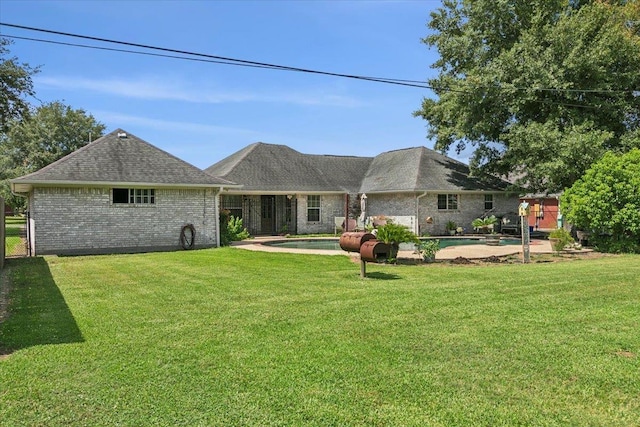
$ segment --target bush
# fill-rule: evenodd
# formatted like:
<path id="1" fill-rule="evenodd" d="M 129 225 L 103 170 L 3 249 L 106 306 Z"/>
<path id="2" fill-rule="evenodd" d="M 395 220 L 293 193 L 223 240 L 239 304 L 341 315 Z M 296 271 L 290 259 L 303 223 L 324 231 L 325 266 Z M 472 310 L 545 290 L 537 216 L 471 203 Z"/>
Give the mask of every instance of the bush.
<path id="1" fill-rule="evenodd" d="M 569 232 L 563 228 L 552 230 L 549 235 L 549 239 L 553 239 L 556 241 L 552 241 L 553 251 L 559 252 L 563 250 L 569 244 L 574 242 L 573 238 Z"/>
<path id="2" fill-rule="evenodd" d="M 494 227 L 497 223 L 497 219 L 494 215 L 490 215 L 492 216 L 481 218 L 477 218 L 472 221 L 472 225 L 474 229 L 478 230 L 482 230 L 485 232 L 493 231 Z"/>
<path id="3" fill-rule="evenodd" d="M 241 218 L 232 216 L 228 210 L 221 210 L 219 215 L 220 221 L 220 242 L 221 246 L 228 246 L 233 241 L 239 241 L 250 237 L 249 232 L 243 226 L 243 222 Z"/>
<path id="4" fill-rule="evenodd" d="M 402 225 L 394 223 L 392 220 L 387 219 L 386 224 L 382 225 L 377 228 L 376 235 L 377 240 L 381 241 L 391 246 L 391 250 L 389 256 L 389 261 L 394 262 L 396 258 L 400 243 L 408 243 L 412 242 L 417 244 L 421 243 L 416 235 L 406 227 Z"/>
<path id="5" fill-rule="evenodd" d="M 582 178 L 575 182 L 573 186 L 565 191 L 561 198 L 562 211 L 567 221 L 577 228 L 591 233 L 589 240 L 598 250 L 606 252 L 619 252 L 640 253 L 640 149 L 634 149 L 623 155 L 608 153 L 588 170 Z"/>
<path id="6" fill-rule="evenodd" d="M 428 239 L 430 240 L 421 241 L 419 245 L 419 251 L 424 261 L 429 262 L 434 261 L 436 253 L 440 250 L 439 243 L 439 239 Z"/>

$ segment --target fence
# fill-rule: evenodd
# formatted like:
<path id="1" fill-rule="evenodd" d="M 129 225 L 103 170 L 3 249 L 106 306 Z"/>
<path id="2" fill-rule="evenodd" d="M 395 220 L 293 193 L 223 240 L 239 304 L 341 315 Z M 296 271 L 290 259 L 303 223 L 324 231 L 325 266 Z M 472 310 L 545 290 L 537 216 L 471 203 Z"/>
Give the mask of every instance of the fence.
<path id="1" fill-rule="evenodd" d="M 3 207 L 0 214 L 0 242 L 2 242 L 2 247 L 0 257 L 3 261 L 7 258 L 29 256 L 27 230 L 28 216 L 7 216 Z"/>

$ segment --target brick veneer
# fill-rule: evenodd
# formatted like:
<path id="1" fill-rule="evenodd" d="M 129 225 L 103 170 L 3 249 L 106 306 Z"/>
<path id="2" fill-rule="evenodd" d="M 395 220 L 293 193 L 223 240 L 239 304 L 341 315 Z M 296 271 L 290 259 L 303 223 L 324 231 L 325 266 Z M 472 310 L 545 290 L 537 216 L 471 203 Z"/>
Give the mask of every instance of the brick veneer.
<path id="1" fill-rule="evenodd" d="M 41 188 L 35 187 L 31 197 L 31 216 L 35 255 L 54 254 L 104 253 L 168 250 L 180 249 L 179 241 L 181 228 L 187 224 L 193 224 L 196 232 L 195 246 L 199 248 L 216 246 L 217 191 L 210 189 L 155 189 L 155 205 L 111 204 L 111 188 Z"/>

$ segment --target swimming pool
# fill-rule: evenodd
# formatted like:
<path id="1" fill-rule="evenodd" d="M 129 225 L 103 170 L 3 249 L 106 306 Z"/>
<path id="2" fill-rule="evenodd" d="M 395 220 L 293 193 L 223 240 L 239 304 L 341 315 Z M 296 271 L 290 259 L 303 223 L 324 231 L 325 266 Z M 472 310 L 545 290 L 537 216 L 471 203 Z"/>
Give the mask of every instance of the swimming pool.
<path id="1" fill-rule="evenodd" d="M 283 248 L 323 250 L 341 250 L 339 243 L 339 239 L 311 239 L 295 238 L 284 241 L 282 240 L 262 243 L 265 245 Z M 485 244 L 484 237 L 472 238 L 443 237 L 439 238 L 429 238 L 420 240 L 439 239 L 439 244 L 441 249 L 446 247 L 455 246 L 470 245 Z M 522 243 L 519 239 L 509 238 L 502 238 L 499 245 L 517 245 Z M 413 250 L 416 248 L 411 244 L 400 244 L 400 250 Z"/>

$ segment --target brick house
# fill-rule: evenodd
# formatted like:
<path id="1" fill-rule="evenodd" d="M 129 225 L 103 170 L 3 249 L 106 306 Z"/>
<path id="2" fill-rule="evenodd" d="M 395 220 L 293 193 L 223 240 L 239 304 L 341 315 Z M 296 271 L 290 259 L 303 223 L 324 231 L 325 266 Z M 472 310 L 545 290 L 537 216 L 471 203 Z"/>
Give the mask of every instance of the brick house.
<path id="1" fill-rule="evenodd" d="M 518 196 L 507 191 L 508 183 L 497 179 L 485 182 L 471 176 L 467 165 L 423 147 L 418 147 L 386 152 L 374 157 L 315 155 L 303 154 L 284 145 L 254 143 L 209 167 L 204 172 L 241 184 L 242 188 L 227 188 L 221 195 L 221 207 L 230 211 L 232 215 L 243 218 L 243 223 L 253 235 L 283 233 L 332 233 L 358 200 L 363 193 L 367 195 L 366 218 L 382 216 L 399 218 L 416 233 L 444 234 L 446 222 L 452 221 L 470 232 L 472 220 L 483 215 L 517 212 Z"/>
<path id="2" fill-rule="evenodd" d="M 207 174 L 195 167 L 122 130 L 117 129 L 36 172 L 11 180 L 11 190 L 28 198 L 28 237 L 30 250 L 33 255 L 52 254 L 84 254 L 172 250 L 181 248 L 180 238 L 186 225 L 191 224 L 195 231 L 193 246 L 198 248 L 219 246 L 219 194 L 223 189 L 239 187 L 230 181 Z"/>

